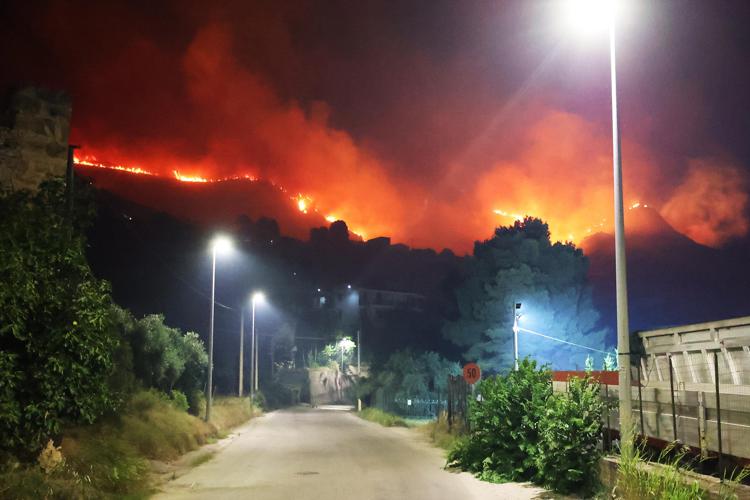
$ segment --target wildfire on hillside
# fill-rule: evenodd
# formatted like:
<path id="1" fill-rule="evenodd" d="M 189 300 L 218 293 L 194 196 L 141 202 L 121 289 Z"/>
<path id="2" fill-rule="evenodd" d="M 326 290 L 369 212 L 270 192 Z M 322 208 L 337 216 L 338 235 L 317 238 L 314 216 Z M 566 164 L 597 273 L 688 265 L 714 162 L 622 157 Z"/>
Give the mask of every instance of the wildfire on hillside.
<path id="1" fill-rule="evenodd" d="M 164 177 L 139 166 L 128 166 L 104 162 L 99 160 L 94 156 L 82 156 L 74 155 L 74 162 L 75 166 L 96 168 L 120 171 L 132 174 L 156 177 Z M 230 176 L 218 178 L 212 178 L 195 175 L 186 175 L 177 170 L 173 170 L 173 179 L 181 182 L 192 183 L 213 183 L 231 181 L 244 180 L 252 182 L 256 182 L 260 180 L 257 176 L 247 174 Z M 312 196 L 299 193 L 295 196 L 288 197 L 300 213 L 308 214 L 310 210 L 316 213 L 320 213 L 319 208 L 315 206 Z M 352 232 L 365 239 L 367 233 L 361 229 L 353 229 Z M 335 216 L 330 214 L 323 217 L 330 223 L 340 220 Z M 269 183 L 282 192 L 286 193 L 288 191 L 271 180 Z"/>

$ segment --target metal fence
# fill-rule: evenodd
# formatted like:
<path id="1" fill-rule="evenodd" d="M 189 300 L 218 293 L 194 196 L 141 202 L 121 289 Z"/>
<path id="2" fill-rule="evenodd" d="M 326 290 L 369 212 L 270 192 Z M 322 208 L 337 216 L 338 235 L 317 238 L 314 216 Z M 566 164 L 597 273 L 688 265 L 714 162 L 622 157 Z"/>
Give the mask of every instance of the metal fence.
<path id="1" fill-rule="evenodd" d="M 675 441 L 690 447 L 705 460 L 714 460 L 721 470 L 726 455 L 745 463 L 750 462 L 750 317 L 639 332 L 646 353 L 633 356 L 631 396 L 635 431 L 645 438 L 668 443 Z M 611 375 L 598 376 L 602 389 L 602 398 L 610 403 L 611 409 L 605 416 L 605 446 L 610 444 L 612 435 L 619 431 L 619 414 L 617 407 L 619 392 L 616 372 L 607 372 Z M 571 372 L 556 372 L 554 387 L 557 391 L 566 391 L 565 379 Z"/>
<path id="2" fill-rule="evenodd" d="M 445 393 L 431 392 L 412 396 L 400 394 L 394 395 L 383 389 L 377 389 L 374 400 L 374 406 L 383 410 L 403 417 L 412 418 L 436 418 L 441 411 L 445 411 L 448 405 L 447 396 Z"/>

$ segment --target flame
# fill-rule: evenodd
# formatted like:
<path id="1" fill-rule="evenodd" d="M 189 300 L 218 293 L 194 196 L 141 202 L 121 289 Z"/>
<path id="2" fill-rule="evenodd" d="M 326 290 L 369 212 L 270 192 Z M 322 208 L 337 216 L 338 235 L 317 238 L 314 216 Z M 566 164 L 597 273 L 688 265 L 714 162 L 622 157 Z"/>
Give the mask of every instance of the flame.
<path id="1" fill-rule="evenodd" d="M 298 198 L 292 198 L 296 200 L 297 206 L 300 212 L 307 214 L 308 212 L 308 207 L 311 200 L 307 197 L 300 194 L 296 197 Z"/>
<path id="2" fill-rule="evenodd" d="M 140 167 L 136 166 L 129 166 L 110 164 L 101 163 L 93 156 L 87 156 L 83 158 L 79 158 L 74 153 L 74 164 L 80 165 L 122 171 L 135 174 L 144 175 L 155 176 L 155 174 Z"/>
<path id="3" fill-rule="evenodd" d="M 114 170 L 140 175 L 144 175 L 156 177 L 163 177 L 139 166 L 128 166 L 104 162 L 100 161 L 94 156 L 89 155 L 81 157 L 74 153 L 74 165 L 80 166 Z M 259 178 L 250 174 L 245 174 L 229 176 L 218 178 L 209 178 L 196 175 L 186 175 L 175 169 L 172 171 L 174 179 L 181 182 L 194 183 L 210 183 L 223 182 L 235 180 L 245 180 L 253 182 L 259 181 Z M 289 197 L 301 213 L 308 214 L 311 209 L 316 213 L 319 213 L 318 208 L 314 206 L 313 197 L 299 193 L 298 195 Z M 358 228 L 356 229 L 350 229 L 352 233 L 366 239 L 367 231 Z M 283 193 L 287 193 L 287 189 L 271 180 L 269 183 Z M 333 215 L 328 215 L 324 217 L 327 222 L 332 223 L 341 219 Z"/>
<path id="4" fill-rule="evenodd" d="M 517 221 L 522 221 L 524 218 L 524 216 L 517 213 L 510 213 L 500 209 L 494 209 L 493 212 L 497 215 L 498 215 L 511 218 Z"/>
<path id="5" fill-rule="evenodd" d="M 174 177 L 178 180 L 183 182 L 206 183 L 210 181 L 205 178 L 198 176 L 189 176 L 180 174 L 178 170 L 173 170 Z"/>
<path id="6" fill-rule="evenodd" d="M 599 223 L 593 224 L 586 227 L 584 231 L 586 235 L 593 234 L 594 230 L 603 231 L 607 226 L 607 219 L 603 218 Z M 525 218 L 519 213 L 508 212 L 500 209 L 494 209 L 493 213 L 500 216 L 511 218 L 516 221 L 521 221 Z M 638 202 L 634 202 L 628 206 L 628 210 L 632 210 L 640 208 L 648 208 L 649 204 Z M 575 235 L 577 233 L 571 232 L 567 232 L 566 241 L 571 242 L 579 242 Z"/>

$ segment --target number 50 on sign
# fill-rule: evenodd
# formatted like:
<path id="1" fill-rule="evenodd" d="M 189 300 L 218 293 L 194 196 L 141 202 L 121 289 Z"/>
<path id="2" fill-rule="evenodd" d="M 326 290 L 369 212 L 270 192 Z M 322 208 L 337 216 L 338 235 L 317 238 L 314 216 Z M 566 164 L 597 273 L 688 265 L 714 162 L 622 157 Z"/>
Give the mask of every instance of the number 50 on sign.
<path id="1" fill-rule="evenodd" d="M 463 376 L 468 384 L 472 385 L 479 381 L 481 377 L 481 371 L 479 367 L 476 363 L 469 363 L 463 367 Z"/>

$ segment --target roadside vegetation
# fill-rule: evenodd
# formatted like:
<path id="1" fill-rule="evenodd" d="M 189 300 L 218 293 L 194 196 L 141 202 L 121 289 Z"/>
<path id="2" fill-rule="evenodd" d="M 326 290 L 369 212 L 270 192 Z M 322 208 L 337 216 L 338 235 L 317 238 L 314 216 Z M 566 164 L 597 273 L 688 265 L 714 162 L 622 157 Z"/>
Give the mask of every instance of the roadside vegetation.
<path id="1" fill-rule="evenodd" d="M 42 185 L 36 194 L 20 191 L 0 195 L 0 282 L 14 286 L 0 286 L 0 498 L 101 498 L 145 495 L 149 489 L 149 460 L 171 460 L 221 435 L 223 431 L 250 418 L 253 411 L 248 399 L 217 398 L 210 425 L 197 417 L 205 411 L 203 392 L 208 359 L 199 335 L 167 326 L 159 314 L 138 319 L 112 302 L 108 283 L 94 278 L 86 260 L 84 232 L 94 212 L 85 197 L 77 200 L 75 213 L 69 211 L 61 181 L 51 181 Z"/>
<path id="2" fill-rule="evenodd" d="M 363 408 L 357 415 L 366 420 L 374 422 L 387 427 L 408 427 L 407 422 L 403 418 L 376 408 Z"/>
<path id="3" fill-rule="evenodd" d="M 456 445 L 457 441 L 462 435 L 464 430 L 459 422 L 456 422 L 452 429 L 448 424 L 447 412 L 440 412 L 437 418 L 419 427 L 419 432 L 426 436 L 436 446 L 445 450 L 452 450 Z"/>
<path id="4" fill-rule="evenodd" d="M 571 380 L 569 393 L 552 393 L 551 371 L 527 359 L 521 362 L 518 371 L 487 378 L 479 383 L 477 390 L 481 401 L 471 400 L 469 416 L 470 431 L 454 444 L 448 455 L 449 464 L 474 473 L 481 479 L 492 482 L 531 481 L 561 493 L 592 494 L 597 490 L 601 450 L 598 445 L 602 429 L 601 415 L 605 407 L 598 395 L 598 385 L 587 378 Z"/>
<path id="5" fill-rule="evenodd" d="M 692 471 L 697 459 L 689 457 L 689 449 L 672 444 L 660 452 L 655 462 L 646 461 L 647 454 L 644 445 L 623 447 L 619 456 L 619 464 L 616 484 L 611 494 L 611 498 L 626 500 L 638 500 L 644 498 L 657 498 L 670 500 L 720 498 L 722 500 L 735 500 L 739 498 L 736 489 L 750 474 L 750 469 L 736 470 L 723 481 L 713 495 L 700 483 L 689 475 Z"/>

